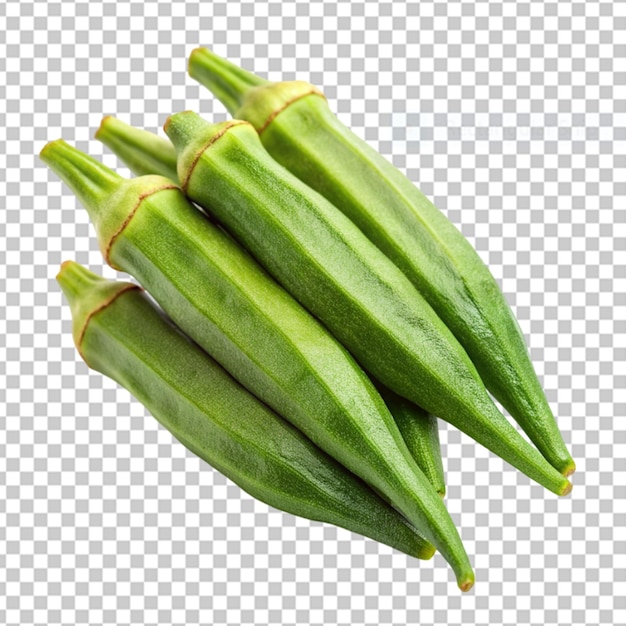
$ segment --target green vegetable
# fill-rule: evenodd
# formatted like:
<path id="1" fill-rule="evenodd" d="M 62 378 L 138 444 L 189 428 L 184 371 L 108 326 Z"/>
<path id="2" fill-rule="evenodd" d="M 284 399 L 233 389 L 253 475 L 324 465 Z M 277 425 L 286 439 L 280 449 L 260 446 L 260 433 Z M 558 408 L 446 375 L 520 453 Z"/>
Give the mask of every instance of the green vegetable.
<path id="1" fill-rule="evenodd" d="M 507 409 L 550 463 L 566 476 L 575 471 L 575 465 L 566 447 L 531 362 L 522 332 L 494 277 L 462 233 L 426 198 L 404 174 L 341 123 L 331 111 L 322 93 L 311 85 L 300 81 L 271 83 L 234 65 L 205 49 L 197 49 L 191 54 L 189 73 L 218 97 L 234 117 L 251 122 L 259 133 L 264 146 L 277 161 L 339 208 L 405 273 L 455 335 L 472 359 L 486 386 Z"/>
<path id="2" fill-rule="evenodd" d="M 442 497 L 446 494 L 445 480 L 441 453 L 437 417 L 429 414 L 418 406 L 377 383 L 377 388 L 395 421 L 411 454 L 422 471 Z"/>
<path id="3" fill-rule="evenodd" d="M 572 487 L 506 420 L 491 401 L 469 357 L 442 321 L 403 274 L 345 215 L 273 160 L 264 149 L 254 128 L 248 122 L 234 121 L 213 125 L 192 112 L 171 115 L 164 129 L 177 150 L 179 178 L 188 197 L 207 210 L 264 265 L 269 272 L 324 324 L 374 377 L 390 389 L 454 425 L 547 488 L 562 496 Z"/>
<path id="4" fill-rule="evenodd" d="M 227 476 L 250 494 L 268 504 L 296 515 L 341 526 L 379 541 L 417 558 L 430 558 L 434 552 L 431 545 L 417 535 L 401 515 L 377 496 L 361 481 L 314 445 L 298 431 L 243 388 L 212 359 L 165 319 L 135 284 L 105 280 L 73 262 L 65 262 L 57 278 L 72 308 L 74 337 L 77 348 L 88 365 L 117 381 L 143 403 L 159 422 L 190 450 Z"/>
<path id="5" fill-rule="evenodd" d="M 101 249 L 110 264 L 135 276 L 174 321 L 188 335 L 215 358 L 239 382 L 303 432 L 322 449 L 383 494 L 450 563 L 462 590 L 472 587 L 474 575 L 456 529 L 439 496 L 413 460 L 379 393 L 344 348 L 253 261 L 227 234 L 207 220 L 169 180 L 155 175 L 125 180 L 101 164 L 60 140 L 47 144 L 40 156 L 75 192 L 88 211 L 95 226 Z"/>
<path id="6" fill-rule="evenodd" d="M 106 116 L 102 121 L 95 137 L 112 150 L 129 168 L 132 172 L 139 176 L 152 174 L 166 177 L 171 179 L 177 183 L 176 166 L 176 151 L 168 140 L 145 130 L 138 130 L 111 116 Z"/>
<path id="7" fill-rule="evenodd" d="M 177 182 L 178 178 L 176 170 L 176 151 L 170 141 L 147 131 L 135 128 L 109 116 L 103 119 L 95 136 L 106 144 L 136 175 L 161 174 Z M 409 450 L 420 468 L 440 495 L 445 495 L 445 485 L 437 422 L 436 418 L 415 405 L 381 386 L 378 389 L 395 421 Z"/>

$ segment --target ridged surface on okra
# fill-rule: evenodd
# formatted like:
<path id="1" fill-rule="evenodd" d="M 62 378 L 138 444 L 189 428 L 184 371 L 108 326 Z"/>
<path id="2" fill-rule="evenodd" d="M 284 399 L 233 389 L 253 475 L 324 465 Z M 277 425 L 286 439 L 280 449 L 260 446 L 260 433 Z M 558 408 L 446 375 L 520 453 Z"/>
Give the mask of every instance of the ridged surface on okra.
<path id="1" fill-rule="evenodd" d="M 456 426 L 551 491 L 563 496 L 572 486 L 511 425 L 496 408 L 473 365 L 458 341 L 408 279 L 343 213 L 273 160 L 263 147 L 252 125 L 238 120 L 212 125 L 191 111 L 170 116 L 164 128 L 178 152 L 178 172 L 183 188 L 192 200 L 210 212 L 287 289 L 331 330 L 363 367 L 388 388 Z"/>
<path id="2" fill-rule="evenodd" d="M 265 147 L 276 160 L 342 210 L 383 251 L 403 270 L 453 332 L 471 357 L 488 389 L 499 399 L 551 464 L 565 475 L 573 473 L 575 465 L 566 447 L 530 359 L 523 334 L 494 277 L 465 237 L 402 172 L 351 131 L 333 114 L 321 92 L 308 83 L 298 81 L 271 83 L 234 65 L 205 49 L 192 52 L 189 65 L 190 74 L 214 93 L 236 118 L 247 120 L 255 126 Z"/>
<path id="3" fill-rule="evenodd" d="M 110 377 L 132 393 L 177 440 L 253 496 L 274 507 L 302 517 L 334 524 L 369 537 L 417 558 L 430 558 L 434 552 L 432 546 L 418 535 L 404 518 L 351 473 L 323 452 L 301 433 L 248 392 L 211 358 L 170 323 L 137 286 L 130 283 L 105 280 L 73 262 L 65 262 L 57 278 L 72 309 L 75 342 L 81 355 L 90 367 Z"/>
<path id="4" fill-rule="evenodd" d="M 345 349 L 221 229 L 204 217 L 168 179 L 155 175 L 126 180 L 61 140 L 49 143 L 42 151 L 41 158 L 72 188 L 87 209 L 94 224 L 104 256 L 114 266 L 136 277 L 179 327 L 211 355 L 240 383 L 307 435 L 318 446 L 381 493 L 410 521 L 421 535 L 433 543 L 454 569 L 460 589 L 467 590 L 473 585 L 474 575 L 457 530 L 438 494 L 413 460 L 399 431 L 375 387 Z"/>

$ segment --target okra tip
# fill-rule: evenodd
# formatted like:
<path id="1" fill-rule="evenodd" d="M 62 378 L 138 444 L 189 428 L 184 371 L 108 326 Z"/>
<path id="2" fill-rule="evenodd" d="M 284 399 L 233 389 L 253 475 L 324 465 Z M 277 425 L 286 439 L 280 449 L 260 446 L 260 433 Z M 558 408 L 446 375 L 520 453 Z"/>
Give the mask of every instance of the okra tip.
<path id="1" fill-rule="evenodd" d="M 471 576 L 468 576 L 462 580 L 458 580 L 458 585 L 462 592 L 468 592 L 474 585 L 475 580 L 473 572 L 472 572 Z"/>
<path id="2" fill-rule="evenodd" d="M 415 556 L 421 560 L 431 560 L 436 552 L 436 548 L 428 542 L 424 542 L 424 544 L 420 546 Z"/>
<path id="3" fill-rule="evenodd" d="M 568 477 L 572 475 L 576 470 L 576 465 L 574 461 L 570 459 L 570 461 L 565 467 L 562 472 L 562 474 L 566 477 Z"/>
<path id="4" fill-rule="evenodd" d="M 562 496 L 566 496 L 570 494 L 573 488 L 573 484 L 571 482 L 567 481 L 560 494 Z"/>

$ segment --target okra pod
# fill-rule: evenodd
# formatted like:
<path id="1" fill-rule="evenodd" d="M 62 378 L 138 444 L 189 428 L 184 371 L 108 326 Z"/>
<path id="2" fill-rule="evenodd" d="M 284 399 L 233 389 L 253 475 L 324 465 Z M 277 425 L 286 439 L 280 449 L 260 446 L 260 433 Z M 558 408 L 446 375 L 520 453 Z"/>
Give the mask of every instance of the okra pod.
<path id="1" fill-rule="evenodd" d="M 376 386 L 399 429 L 406 444 L 413 457 L 422 471 L 442 498 L 446 492 L 444 472 L 441 453 L 437 418 L 413 403 L 401 397 L 378 383 Z"/>
<path id="2" fill-rule="evenodd" d="M 458 532 L 439 496 L 415 463 L 383 401 L 371 382 L 345 349 L 220 228 L 203 216 L 168 178 L 147 176 L 126 180 L 98 162 L 58 139 L 45 146 L 40 157 L 70 186 L 87 209 L 94 224 L 103 256 L 112 266 L 132 274 L 157 301 L 172 320 L 246 388 L 307 435 L 319 447 L 388 498 L 425 539 L 431 541 L 453 568 L 460 588 L 467 591 L 475 578 Z"/>
<path id="3" fill-rule="evenodd" d="M 337 208 L 274 161 L 263 147 L 251 123 L 237 120 L 212 125 L 190 111 L 170 116 L 164 128 L 176 149 L 178 176 L 188 197 L 213 215 L 302 305 L 321 320 L 367 371 L 388 388 L 451 423 L 557 495 L 569 494 L 572 485 L 541 456 L 509 423 L 494 405 L 472 363 L 454 336 L 402 272 Z"/>
<path id="4" fill-rule="evenodd" d="M 566 476 L 575 471 L 575 465 L 567 449 L 532 364 L 523 334 L 497 282 L 478 254 L 462 234 L 405 175 L 364 141 L 353 133 L 333 114 L 321 92 L 304 81 L 271 83 L 225 60 L 205 49 L 196 49 L 189 60 L 189 73 L 220 99 L 233 116 L 253 124 L 267 150 L 277 161 L 339 208 L 405 273 L 455 335 L 472 359 L 488 389 L 507 409 L 548 461 Z"/>
<path id="5" fill-rule="evenodd" d="M 403 517 L 362 482 L 241 386 L 220 366 L 165 318 L 136 284 L 103 279 L 74 262 L 65 262 L 56 277 L 72 309 L 74 339 L 77 349 L 88 366 L 111 378 L 132 393 L 179 442 L 256 498 L 274 507 L 302 517 L 337 525 L 385 544 L 417 558 L 430 558 L 434 552 L 431 545 L 419 536 Z"/>
<path id="6" fill-rule="evenodd" d="M 178 183 L 178 176 L 176 170 L 176 150 L 169 140 L 144 130 L 135 128 L 108 115 L 102 121 L 95 137 L 107 145 L 136 175 L 161 174 Z M 445 495 L 445 485 L 438 430 L 437 419 L 419 407 L 381 386 L 377 387 L 396 423 L 410 452 L 420 468 L 440 495 Z"/>

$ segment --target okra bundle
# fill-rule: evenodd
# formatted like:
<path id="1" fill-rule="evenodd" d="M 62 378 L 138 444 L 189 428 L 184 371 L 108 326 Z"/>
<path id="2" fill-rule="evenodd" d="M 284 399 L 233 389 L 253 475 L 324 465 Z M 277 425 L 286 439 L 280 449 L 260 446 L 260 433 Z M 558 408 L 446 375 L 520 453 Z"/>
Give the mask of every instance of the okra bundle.
<path id="1" fill-rule="evenodd" d="M 102 279 L 74 262 L 65 262 L 57 278 L 72 310 L 74 340 L 79 353 L 90 367 L 110 377 L 131 392 L 178 441 L 256 498 L 274 507 L 306 518 L 334 524 L 374 539 L 417 558 L 430 558 L 434 552 L 432 546 L 417 534 L 404 518 L 362 482 L 246 390 L 211 358 L 170 323 L 135 284 Z"/>
<path id="2" fill-rule="evenodd" d="M 170 141 L 147 131 L 135 128 L 111 116 L 103 118 L 95 137 L 106 145 L 138 176 L 156 174 L 166 176 L 178 184 L 178 175 L 176 169 L 176 151 Z M 395 421 L 411 454 L 421 469 L 440 495 L 445 495 L 445 482 L 440 447 L 437 419 L 418 406 L 386 389 L 381 385 L 376 385 Z"/>
<path id="3" fill-rule="evenodd" d="M 191 54 L 188 73 L 215 94 L 235 118 L 249 121 L 257 131 L 264 146 L 273 158 L 339 208 L 403 271 L 450 329 L 468 353 L 487 387 L 512 415 L 548 461 L 566 476 L 575 471 L 575 465 L 566 447 L 531 362 L 522 332 L 494 277 L 466 238 L 417 188 L 407 177 L 370 146 L 344 126 L 331 111 L 322 93 L 310 84 L 300 81 L 271 83 L 223 59 L 206 49 L 197 49 Z"/>
<path id="4" fill-rule="evenodd" d="M 236 119 L 213 125 L 191 112 L 172 114 L 164 128 L 171 142 L 107 116 L 96 134 L 139 176 L 129 181 L 61 140 L 47 143 L 40 157 L 69 185 L 89 211 L 105 261 L 135 277 L 165 311 L 161 313 L 135 284 L 103 280 L 72 262 L 63 265 L 58 279 L 72 309 L 75 344 L 86 362 L 130 390 L 179 441 L 260 500 L 294 514 L 343 526 L 419 558 L 429 558 L 437 548 L 450 564 L 463 591 L 473 586 L 474 574 L 459 535 L 440 497 L 445 491 L 436 416 L 452 424 L 558 496 L 572 491 L 567 477 L 575 469 L 535 373 L 519 325 L 491 273 L 456 227 L 396 168 L 337 120 L 319 89 L 301 81 L 270 83 L 200 48 L 192 53 L 188 71 L 222 101 Z M 497 409 L 488 391 L 510 412 L 537 447 L 530 445 Z"/>
<path id="5" fill-rule="evenodd" d="M 308 436 L 318 446 L 374 488 L 407 518 L 421 536 L 433 543 L 454 569 L 460 589 L 469 590 L 475 577 L 457 530 L 439 496 L 412 458 L 397 427 L 375 387 L 342 345 L 283 289 L 229 236 L 196 209 L 170 179 L 155 175 L 126 180 L 108 168 L 59 139 L 44 146 L 40 157 L 72 188 L 91 216 L 105 260 L 115 268 L 130 273 L 143 285 L 176 324 L 245 387 Z"/>

